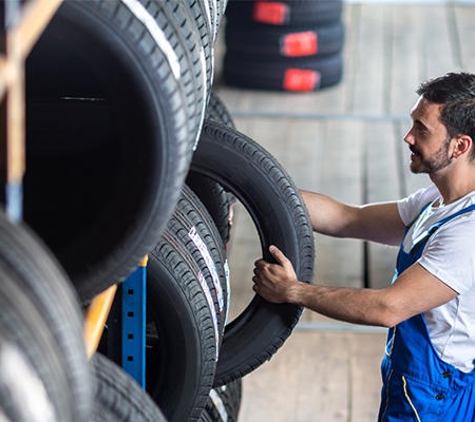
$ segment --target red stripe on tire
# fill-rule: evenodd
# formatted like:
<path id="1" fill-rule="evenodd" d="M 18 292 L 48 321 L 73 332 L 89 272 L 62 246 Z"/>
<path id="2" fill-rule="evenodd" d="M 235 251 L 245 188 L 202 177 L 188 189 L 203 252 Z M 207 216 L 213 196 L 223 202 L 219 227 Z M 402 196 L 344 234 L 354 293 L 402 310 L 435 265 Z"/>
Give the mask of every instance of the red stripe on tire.
<path id="1" fill-rule="evenodd" d="M 320 74 L 316 71 L 312 70 L 291 68 L 286 70 L 284 74 L 283 85 L 283 89 L 286 91 L 313 91 L 319 85 L 320 81 Z"/>
<path id="2" fill-rule="evenodd" d="M 289 7 L 287 4 L 278 2 L 256 1 L 253 8 L 253 20 L 257 22 L 277 25 L 281 25 L 286 23 L 288 19 L 289 15 Z"/>
<path id="3" fill-rule="evenodd" d="M 304 31 L 306 32 L 291 33 L 284 36 L 281 41 L 281 55 L 289 57 L 295 57 L 313 55 L 317 54 L 318 50 L 318 38 L 316 32 L 312 31 Z"/>

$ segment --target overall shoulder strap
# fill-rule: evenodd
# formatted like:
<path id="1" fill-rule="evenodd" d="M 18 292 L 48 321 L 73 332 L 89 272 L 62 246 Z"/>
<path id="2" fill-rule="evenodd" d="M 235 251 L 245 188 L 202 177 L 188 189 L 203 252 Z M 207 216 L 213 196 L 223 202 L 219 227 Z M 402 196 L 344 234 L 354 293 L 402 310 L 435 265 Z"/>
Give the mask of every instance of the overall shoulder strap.
<path id="1" fill-rule="evenodd" d="M 411 253 L 416 251 L 427 242 L 427 241 L 442 225 L 456 217 L 469 212 L 475 210 L 475 204 L 473 204 L 455 213 L 450 215 L 439 221 L 433 224 L 421 238 L 417 240 L 417 242 L 412 246 Z M 427 207 L 427 204 L 421 212 Z"/>

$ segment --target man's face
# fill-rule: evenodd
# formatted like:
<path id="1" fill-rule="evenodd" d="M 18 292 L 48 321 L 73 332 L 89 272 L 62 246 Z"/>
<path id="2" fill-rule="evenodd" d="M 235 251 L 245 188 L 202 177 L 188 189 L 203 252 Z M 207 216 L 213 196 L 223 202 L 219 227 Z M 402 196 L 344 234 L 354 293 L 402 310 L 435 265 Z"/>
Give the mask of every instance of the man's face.
<path id="1" fill-rule="evenodd" d="M 413 123 L 411 128 L 404 137 L 404 141 L 408 144 L 411 151 L 411 159 L 410 168 L 413 173 L 425 173 L 432 174 L 442 170 L 451 164 L 452 160 L 451 151 L 451 140 L 444 125 L 439 121 L 441 104 L 432 103 L 420 97 L 411 112 L 411 116 Z"/>

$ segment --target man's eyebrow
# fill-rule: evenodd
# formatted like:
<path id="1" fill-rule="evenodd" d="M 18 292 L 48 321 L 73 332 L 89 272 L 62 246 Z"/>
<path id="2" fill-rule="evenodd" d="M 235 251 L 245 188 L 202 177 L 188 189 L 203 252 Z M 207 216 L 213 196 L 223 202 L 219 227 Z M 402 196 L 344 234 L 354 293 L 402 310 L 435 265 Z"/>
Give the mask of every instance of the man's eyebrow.
<path id="1" fill-rule="evenodd" d="M 429 130 L 429 127 L 420 120 L 419 119 L 415 119 L 414 121 L 414 125 L 415 124 L 421 128 L 424 129 Z"/>
<path id="2" fill-rule="evenodd" d="M 410 116 L 413 121 L 413 124 L 425 129 L 429 129 L 427 125 L 424 123 L 418 118 L 414 116 L 414 112 L 411 112 Z"/>
<path id="3" fill-rule="evenodd" d="M 414 119 L 414 123 L 418 125 L 423 126 L 425 127 L 426 125 L 419 119 Z"/>

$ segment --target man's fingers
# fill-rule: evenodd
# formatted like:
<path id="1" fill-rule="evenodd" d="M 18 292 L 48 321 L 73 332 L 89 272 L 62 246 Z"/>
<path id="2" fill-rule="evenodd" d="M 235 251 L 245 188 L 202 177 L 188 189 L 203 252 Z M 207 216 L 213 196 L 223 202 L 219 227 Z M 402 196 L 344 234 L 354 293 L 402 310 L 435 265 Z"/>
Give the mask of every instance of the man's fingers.
<path id="1" fill-rule="evenodd" d="M 287 264 L 289 261 L 287 257 L 283 254 L 283 252 L 274 245 L 272 245 L 269 247 L 269 251 L 279 264 L 283 266 Z"/>
<path id="2" fill-rule="evenodd" d="M 261 258 L 259 259 L 254 262 L 254 266 L 257 267 L 261 267 L 266 264 L 266 261 L 265 261 Z"/>

